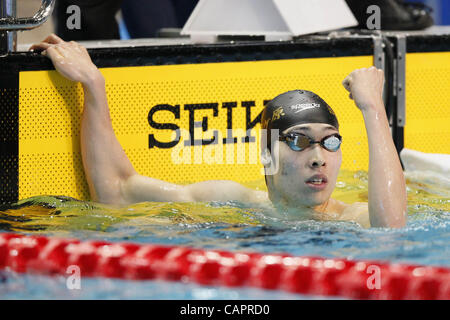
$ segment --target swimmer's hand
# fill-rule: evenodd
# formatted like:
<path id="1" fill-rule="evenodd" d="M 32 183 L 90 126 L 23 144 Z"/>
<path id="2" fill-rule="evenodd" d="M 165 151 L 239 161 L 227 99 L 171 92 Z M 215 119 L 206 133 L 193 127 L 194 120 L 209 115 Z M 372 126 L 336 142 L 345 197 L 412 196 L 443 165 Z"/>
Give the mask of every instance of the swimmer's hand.
<path id="1" fill-rule="evenodd" d="M 346 90 L 350 93 L 349 97 L 354 100 L 356 105 L 362 112 L 379 105 L 383 100 L 384 74 L 383 70 L 373 67 L 367 68 L 357 69 L 352 72 L 344 79 L 342 83 Z"/>
<path id="2" fill-rule="evenodd" d="M 53 63 L 56 70 L 66 78 L 72 81 L 80 82 L 83 84 L 88 84 L 101 76 L 101 74 L 97 67 L 94 65 L 86 49 L 82 46 L 74 41 L 66 42 L 54 34 L 52 34 L 40 43 L 32 45 L 29 50 L 44 50 L 40 53 L 50 58 Z"/>

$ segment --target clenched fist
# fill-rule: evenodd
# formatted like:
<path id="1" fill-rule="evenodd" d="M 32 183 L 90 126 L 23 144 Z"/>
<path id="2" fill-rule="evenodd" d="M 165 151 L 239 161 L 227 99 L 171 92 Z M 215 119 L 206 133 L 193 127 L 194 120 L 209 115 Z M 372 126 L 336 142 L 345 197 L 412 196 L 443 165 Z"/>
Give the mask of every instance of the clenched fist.
<path id="1" fill-rule="evenodd" d="M 54 65 L 56 70 L 66 78 L 73 81 L 78 81 L 84 84 L 88 83 L 96 78 L 101 77 L 101 73 L 93 63 L 86 49 L 82 46 L 75 42 L 66 42 L 54 34 L 52 34 L 40 43 L 31 46 L 30 50 L 38 49 L 43 50 L 42 54 L 50 58 Z"/>
<path id="2" fill-rule="evenodd" d="M 344 79 L 342 83 L 346 90 L 350 92 L 349 98 L 354 100 L 356 105 L 362 112 L 383 102 L 384 73 L 383 71 L 372 66 L 373 67 L 367 68 L 357 69 L 352 72 Z"/>

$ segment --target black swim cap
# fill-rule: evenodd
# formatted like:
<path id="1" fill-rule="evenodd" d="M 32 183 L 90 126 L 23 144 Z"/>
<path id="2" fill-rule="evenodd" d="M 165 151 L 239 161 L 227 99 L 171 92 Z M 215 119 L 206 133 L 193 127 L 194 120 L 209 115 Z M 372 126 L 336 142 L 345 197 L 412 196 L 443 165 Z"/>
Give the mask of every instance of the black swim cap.
<path id="1" fill-rule="evenodd" d="M 270 129 L 279 129 L 280 133 L 289 128 L 296 125 L 310 123 L 324 123 L 333 126 L 337 129 L 339 128 L 337 117 L 329 105 L 321 98 L 313 92 L 304 90 L 293 90 L 281 94 L 276 97 L 266 104 L 261 117 L 261 128 L 267 130 L 267 144 L 270 151 Z"/>

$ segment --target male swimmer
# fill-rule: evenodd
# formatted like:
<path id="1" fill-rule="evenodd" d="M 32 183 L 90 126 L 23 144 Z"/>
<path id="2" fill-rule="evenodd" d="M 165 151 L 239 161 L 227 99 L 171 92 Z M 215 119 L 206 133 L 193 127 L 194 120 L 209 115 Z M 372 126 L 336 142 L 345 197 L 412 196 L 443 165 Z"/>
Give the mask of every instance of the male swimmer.
<path id="1" fill-rule="evenodd" d="M 274 206 L 279 212 L 287 213 L 291 216 L 306 211 L 313 212 L 313 219 L 354 221 L 365 227 L 403 227 L 406 222 L 406 185 L 401 165 L 391 135 L 382 97 L 384 73 L 374 67 L 353 70 L 342 83 L 363 115 L 368 138 L 369 150 L 369 170 L 368 203 L 347 204 L 331 198 L 342 160 L 341 143 L 338 121 L 331 108 L 319 97 L 312 92 L 297 90 L 281 94 L 267 104 L 262 114 L 262 129 L 279 129 L 279 140 L 268 144 L 262 155 L 266 173 L 267 192 L 252 190 L 232 181 L 205 181 L 188 185 L 179 185 L 140 175 L 136 172 L 119 143 L 112 128 L 105 88 L 105 81 L 99 70 L 92 62 L 86 49 L 75 42 L 66 42 L 52 34 L 41 43 L 33 45 L 30 49 L 38 50 L 51 59 L 57 71 L 69 80 L 81 82 L 84 92 L 84 107 L 81 126 L 81 148 L 83 164 L 92 200 L 106 204 L 123 205 L 147 201 L 177 201 L 181 202 L 234 200 L 255 205 L 265 204 Z M 271 175 L 267 171 L 275 164 L 279 169 Z M 280 151 L 276 157 L 274 150 Z"/>

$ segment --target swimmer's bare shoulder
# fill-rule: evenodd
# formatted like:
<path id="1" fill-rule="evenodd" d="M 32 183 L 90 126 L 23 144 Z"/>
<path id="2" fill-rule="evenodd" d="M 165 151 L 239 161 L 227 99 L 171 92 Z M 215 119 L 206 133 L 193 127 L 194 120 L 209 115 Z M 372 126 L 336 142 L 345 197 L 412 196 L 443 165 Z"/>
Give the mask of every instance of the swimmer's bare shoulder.
<path id="1" fill-rule="evenodd" d="M 367 202 L 356 202 L 352 204 L 346 204 L 339 201 L 341 205 L 340 208 L 340 213 L 339 220 L 346 221 L 351 221 L 355 222 L 359 224 L 365 228 L 370 228 L 371 226 L 369 218 L 369 210 Z"/>

